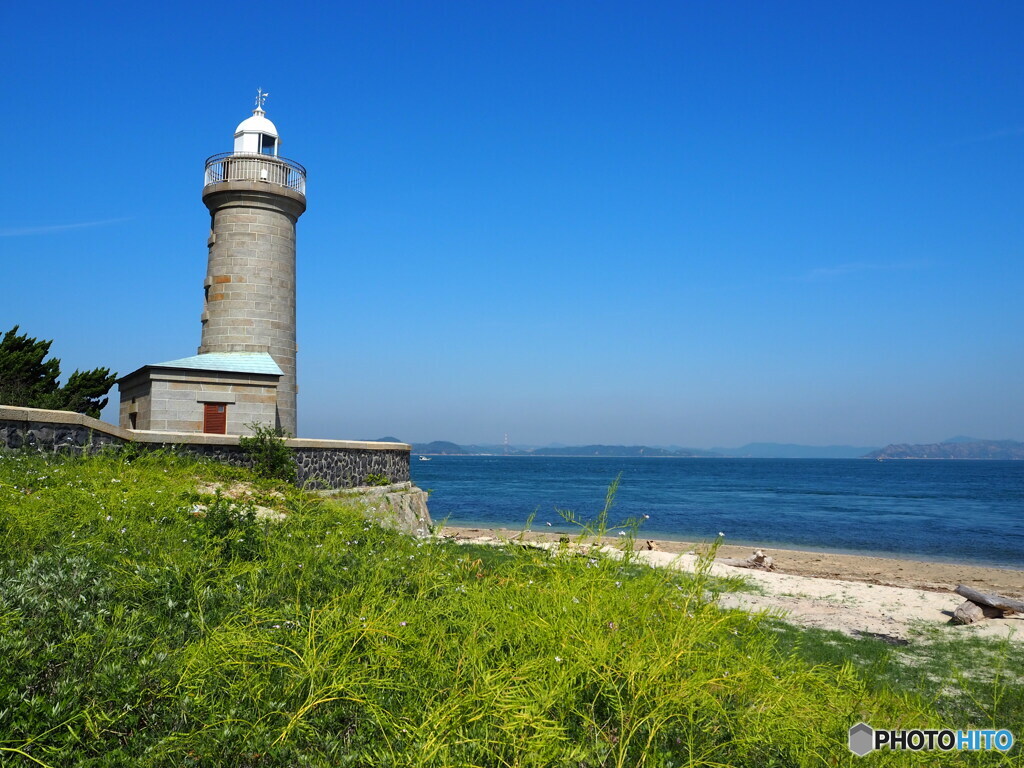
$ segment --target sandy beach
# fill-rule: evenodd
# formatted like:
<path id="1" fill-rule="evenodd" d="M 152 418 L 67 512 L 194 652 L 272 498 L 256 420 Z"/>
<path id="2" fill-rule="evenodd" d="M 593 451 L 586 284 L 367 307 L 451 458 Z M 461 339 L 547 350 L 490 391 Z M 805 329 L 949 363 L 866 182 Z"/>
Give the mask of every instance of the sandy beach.
<path id="1" fill-rule="evenodd" d="M 870 634 L 905 640 L 933 628 L 956 633 L 997 637 L 1009 635 L 1024 643 L 1024 617 L 1017 615 L 959 627 L 948 622 L 963 598 L 953 592 L 958 584 L 1017 598 L 1024 597 L 1024 571 L 954 563 L 803 551 L 771 547 L 761 549 L 774 559 L 775 569 L 769 572 L 734 567 L 717 562 L 723 559 L 745 559 L 751 555 L 754 547 L 723 544 L 718 550 L 714 575 L 747 577 L 761 594 L 739 593 L 722 596 L 723 605 L 753 610 L 766 610 L 785 613 L 787 620 L 800 625 L 839 630 L 851 635 Z M 697 552 L 708 544 L 667 540 L 639 539 L 634 545 L 643 560 L 657 566 L 693 570 Z M 521 536 L 520 531 L 452 526 L 444 528 L 442 535 L 457 541 L 495 544 Z M 530 531 L 523 539 L 542 545 L 556 544 L 564 534 Z M 610 537 L 602 543 L 609 547 L 621 547 L 622 541 Z"/>

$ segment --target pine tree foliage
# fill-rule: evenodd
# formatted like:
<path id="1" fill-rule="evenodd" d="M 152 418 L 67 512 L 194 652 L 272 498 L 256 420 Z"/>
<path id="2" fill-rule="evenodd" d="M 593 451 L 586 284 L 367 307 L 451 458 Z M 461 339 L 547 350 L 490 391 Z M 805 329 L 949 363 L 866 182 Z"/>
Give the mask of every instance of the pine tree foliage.
<path id="1" fill-rule="evenodd" d="M 57 358 L 46 359 L 53 340 L 39 340 L 18 333 L 20 327 L 16 325 L 0 339 L 0 404 L 27 407 L 74 411 L 97 418 L 108 402 L 107 394 L 116 380 L 116 375 L 107 368 L 98 368 L 87 371 L 74 370 L 62 387 L 59 383 L 61 361 Z"/>

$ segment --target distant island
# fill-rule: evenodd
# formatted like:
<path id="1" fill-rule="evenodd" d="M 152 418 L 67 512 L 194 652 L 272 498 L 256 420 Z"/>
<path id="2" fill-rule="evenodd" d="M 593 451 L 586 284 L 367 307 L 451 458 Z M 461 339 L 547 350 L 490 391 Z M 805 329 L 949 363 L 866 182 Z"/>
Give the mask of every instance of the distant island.
<path id="1" fill-rule="evenodd" d="M 422 455 L 487 455 L 587 457 L 591 456 L 608 457 L 715 457 L 720 455 L 713 452 L 692 449 L 661 448 L 645 446 L 599 445 L 530 447 L 507 447 L 500 445 L 475 445 L 463 446 L 447 441 L 434 441 L 426 444 L 412 444 L 412 453 Z"/>
<path id="2" fill-rule="evenodd" d="M 419 455 L 490 455 L 560 457 L 615 457 L 638 458 L 860 458 L 876 448 L 835 445 L 831 446 L 813 446 L 793 444 L 763 443 L 752 443 L 736 448 L 695 449 L 676 446 L 616 445 L 598 444 L 571 446 L 557 444 L 545 446 L 461 445 L 448 441 L 435 441 L 427 443 L 413 443 L 413 453 Z"/>
<path id="3" fill-rule="evenodd" d="M 747 444 L 738 448 L 713 448 L 712 450 L 722 456 L 741 458 L 794 458 L 849 459 L 860 458 L 870 452 L 878 449 L 873 446 L 858 446 L 838 445 L 816 446 L 796 444 L 765 443 L 760 442 Z"/>
<path id="4" fill-rule="evenodd" d="M 461 445 L 448 441 L 434 441 L 427 443 L 412 443 L 412 454 L 430 456 L 464 456 L 479 455 L 529 457 L 686 458 L 843 459 L 929 459 L 1024 460 L 1024 442 L 1009 440 L 984 440 L 960 436 L 932 444 L 892 444 L 880 449 L 876 448 L 839 445 L 820 446 L 774 443 L 752 443 L 736 448 L 694 449 L 675 446 L 615 445 L 598 444 L 571 446 L 557 444 L 545 446 Z M 378 438 L 385 442 L 403 442 L 393 437 Z"/>
<path id="5" fill-rule="evenodd" d="M 880 460 L 899 459 L 962 459 L 985 460 L 1024 460 L 1024 443 L 1011 440 L 978 440 L 967 438 L 953 438 L 945 442 L 930 444 L 891 444 L 879 450 L 868 453 L 863 458 Z"/>

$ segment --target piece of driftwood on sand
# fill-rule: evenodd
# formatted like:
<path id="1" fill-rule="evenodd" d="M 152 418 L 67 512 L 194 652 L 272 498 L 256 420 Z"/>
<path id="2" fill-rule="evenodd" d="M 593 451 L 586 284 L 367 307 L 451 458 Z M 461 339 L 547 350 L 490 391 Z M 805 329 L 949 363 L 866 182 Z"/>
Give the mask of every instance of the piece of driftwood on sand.
<path id="1" fill-rule="evenodd" d="M 953 622 L 960 624 L 971 624 L 989 618 L 1002 618 L 1004 614 L 1002 610 L 985 605 L 981 605 L 970 600 L 966 600 L 954 610 L 953 617 Z"/>
<path id="2" fill-rule="evenodd" d="M 984 593 L 967 586 L 961 584 L 956 588 L 955 592 L 971 601 L 984 606 L 988 606 L 1006 612 L 1024 613 L 1024 601 L 1011 598 L 1000 595 L 988 593 Z"/>
<path id="3" fill-rule="evenodd" d="M 1000 595 L 981 592 L 965 585 L 959 585 L 954 592 L 968 599 L 955 609 L 953 616 L 953 621 L 961 624 L 970 624 L 988 618 L 1001 618 L 1008 613 L 1024 612 L 1024 602 Z"/>
<path id="4" fill-rule="evenodd" d="M 718 563 L 734 567 L 759 569 L 762 570 L 774 570 L 774 559 L 759 549 L 754 551 L 752 555 L 745 559 L 722 558 L 717 560 Z"/>

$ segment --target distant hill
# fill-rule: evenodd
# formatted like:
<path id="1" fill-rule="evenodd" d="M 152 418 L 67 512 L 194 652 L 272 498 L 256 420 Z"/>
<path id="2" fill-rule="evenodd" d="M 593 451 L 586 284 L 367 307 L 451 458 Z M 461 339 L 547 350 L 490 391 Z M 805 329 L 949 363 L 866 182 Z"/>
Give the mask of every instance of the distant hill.
<path id="1" fill-rule="evenodd" d="M 876 451 L 877 447 L 861 447 L 842 445 L 816 446 L 795 444 L 763 443 L 750 443 L 737 448 L 714 448 L 713 450 L 728 457 L 751 458 L 830 458 L 834 459 L 859 458 L 871 451 Z"/>
<path id="2" fill-rule="evenodd" d="M 506 454 L 513 456 L 571 456 L 632 457 L 711 457 L 719 455 L 712 452 L 693 449 L 675 449 L 655 448 L 646 446 L 598 445 L 574 446 L 552 446 L 532 448 L 510 447 Z M 474 445 L 462 446 L 446 441 L 435 441 L 424 444 L 413 444 L 413 453 L 418 454 L 449 455 L 506 455 L 505 445 Z"/>
<path id="3" fill-rule="evenodd" d="M 549 456 L 591 456 L 614 457 L 710 457 L 718 455 L 712 452 L 693 449 L 669 449 L 644 446 L 598 445 L 553 447 L 549 446 L 522 452 L 518 455 Z"/>
<path id="4" fill-rule="evenodd" d="M 930 444 L 892 444 L 880 450 L 868 453 L 863 457 L 870 459 L 959 459 L 1024 460 L 1024 443 L 1010 440 L 992 441 L 976 440 L 969 442 L 949 442 Z"/>
<path id="5" fill-rule="evenodd" d="M 466 455 L 467 451 L 457 444 L 447 441 L 434 441 L 426 444 L 412 444 L 412 453 L 417 454 L 450 455 Z"/>

